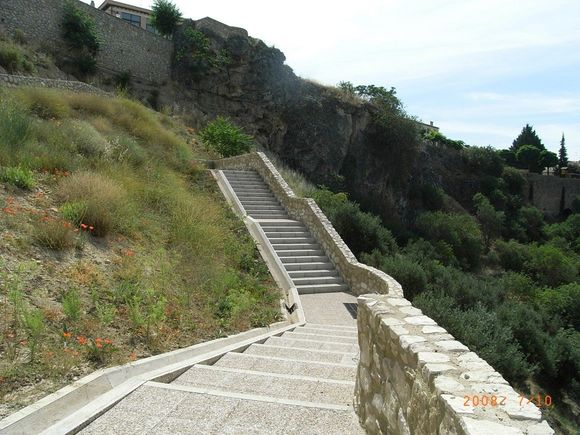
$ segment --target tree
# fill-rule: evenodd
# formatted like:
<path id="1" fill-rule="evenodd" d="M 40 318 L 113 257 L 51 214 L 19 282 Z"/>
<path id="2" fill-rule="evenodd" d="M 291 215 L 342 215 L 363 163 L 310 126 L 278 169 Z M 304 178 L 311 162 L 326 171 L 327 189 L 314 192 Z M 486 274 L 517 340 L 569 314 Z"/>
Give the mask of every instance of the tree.
<path id="1" fill-rule="evenodd" d="M 532 145 L 522 145 L 516 153 L 516 157 L 517 161 L 525 167 L 529 169 L 530 172 L 541 172 L 540 161 L 541 154 L 542 150 Z"/>
<path id="2" fill-rule="evenodd" d="M 505 216 L 503 212 L 497 212 L 488 199 L 481 192 L 474 195 L 473 199 L 476 209 L 476 217 L 480 223 L 483 234 L 485 246 L 489 248 L 491 241 L 496 238 L 501 234 L 504 221 L 505 221 Z"/>
<path id="3" fill-rule="evenodd" d="M 568 162 L 567 151 L 565 144 L 565 140 L 564 133 L 562 135 L 559 152 L 558 155 L 558 163 L 557 172 L 560 176 L 561 172 L 561 169 L 568 166 Z"/>
<path id="4" fill-rule="evenodd" d="M 512 147 L 510 147 L 510 150 L 516 153 L 523 146 L 527 145 L 531 145 L 541 150 L 545 150 L 545 146 L 543 144 L 541 140 L 534 130 L 533 127 L 528 124 L 526 124 L 519 136 L 513 141 Z"/>
<path id="5" fill-rule="evenodd" d="M 152 8 L 151 21 L 152 24 L 159 33 L 165 36 L 169 36 L 173 34 L 182 16 L 181 12 L 174 3 L 169 0 L 155 0 Z"/>
<path id="6" fill-rule="evenodd" d="M 552 152 L 545 150 L 540 153 L 540 160 L 539 162 L 541 167 L 546 167 L 548 170 L 548 175 L 550 169 L 555 167 L 558 165 L 559 161 L 558 155 Z"/>

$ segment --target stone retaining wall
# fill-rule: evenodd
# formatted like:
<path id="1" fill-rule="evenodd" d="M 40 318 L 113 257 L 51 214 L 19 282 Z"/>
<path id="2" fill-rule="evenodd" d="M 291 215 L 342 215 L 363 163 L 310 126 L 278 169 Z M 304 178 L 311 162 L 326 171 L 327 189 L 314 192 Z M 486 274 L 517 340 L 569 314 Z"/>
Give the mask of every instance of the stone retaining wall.
<path id="1" fill-rule="evenodd" d="M 404 298 L 373 294 L 358 297 L 358 334 L 360 355 L 355 392 L 355 403 L 361 422 L 370 434 L 484 434 L 503 435 L 522 434 L 537 435 L 555 433 L 543 419 L 539 409 L 524 397 L 523 401 L 504 378 L 482 359 L 476 355 Z"/>
<path id="2" fill-rule="evenodd" d="M 124 21 L 78 0 L 69 0 L 93 18 L 102 41 L 102 48 L 97 57 L 98 66 L 115 73 L 130 71 L 133 75 L 148 81 L 162 83 L 170 80 L 173 49 L 173 42 Z M 0 30 L 12 36 L 17 30 L 22 31 L 27 42 L 39 46 L 61 58 L 69 51 L 61 36 L 61 24 L 65 5 L 68 0 L 0 0 Z"/>
<path id="3" fill-rule="evenodd" d="M 214 163 L 217 169 L 255 170 L 261 175 L 292 218 L 302 220 L 314 237 L 319 242 L 354 294 L 373 292 L 402 296 L 402 290 L 400 284 L 391 277 L 383 272 L 359 262 L 313 199 L 298 198 L 267 157 L 260 151 L 239 156 L 233 157 L 220 160 Z"/>
<path id="4" fill-rule="evenodd" d="M 5 74 L 0 74 L 0 87 L 41 87 L 66 90 L 68 91 L 88 93 L 98 95 L 110 95 L 110 94 L 98 88 L 83 82 L 42 78 L 36 77 L 20 76 Z"/>

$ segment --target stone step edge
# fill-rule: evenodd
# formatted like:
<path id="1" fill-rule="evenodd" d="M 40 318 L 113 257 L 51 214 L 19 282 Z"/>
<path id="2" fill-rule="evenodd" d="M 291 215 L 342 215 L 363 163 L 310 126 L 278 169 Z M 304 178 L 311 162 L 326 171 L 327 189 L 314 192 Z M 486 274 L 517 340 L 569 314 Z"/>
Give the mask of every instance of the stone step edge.
<path id="1" fill-rule="evenodd" d="M 358 343 L 356 340 L 351 343 L 337 342 L 324 340 L 320 340 L 312 338 L 293 338 L 288 336 L 280 335 L 282 336 L 278 336 L 275 338 L 291 340 L 302 342 L 313 343 L 327 344 L 346 345 L 344 346 L 353 345 L 357 345 L 358 347 Z M 351 337 L 343 337 L 346 338 L 353 338 Z M 293 332 L 295 331 L 291 331 L 289 332 Z M 327 337 L 331 337 L 333 336 L 329 336 Z"/>
<path id="2" fill-rule="evenodd" d="M 265 344 L 260 344 L 256 343 L 251 346 L 265 347 L 272 348 L 283 349 L 291 351 L 299 351 L 301 352 L 306 351 L 314 353 L 327 354 L 333 354 L 347 356 L 357 357 L 359 353 L 349 352 L 332 351 L 315 349 L 302 348 L 290 346 L 281 346 Z"/>
<path id="3" fill-rule="evenodd" d="M 317 334 L 312 332 L 304 331 L 306 332 L 300 331 L 295 330 L 293 331 L 288 331 L 280 336 L 282 338 L 286 336 L 284 334 L 291 333 L 304 335 L 313 337 L 305 337 L 302 339 L 307 340 L 320 341 L 329 342 L 333 342 L 331 341 L 323 340 L 323 338 L 327 339 L 340 338 L 345 339 L 352 340 L 353 344 L 357 344 L 358 340 L 356 336 L 349 336 L 331 335 Z M 345 344 L 341 342 L 337 342 L 337 343 Z"/>
<path id="4" fill-rule="evenodd" d="M 338 380 L 308 376 L 285 374 L 251 370 L 209 365 L 197 364 L 191 368 L 199 368 L 203 370 L 226 372 L 254 375 L 258 376 L 292 380 L 321 382 L 323 383 L 354 386 L 356 382 L 345 380 Z"/>
<path id="5" fill-rule="evenodd" d="M 352 412 L 353 408 L 348 406 L 329 404 L 317 402 L 312 402 L 278 398 L 266 396 L 240 393 L 233 392 L 217 389 L 201 387 L 194 387 L 175 384 L 167 384 L 151 381 L 143 384 L 150 387 L 200 394 L 252 401 L 264 402 L 281 404 L 291 406 L 314 408 L 341 411 L 348 411 Z"/>
<path id="6" fill-rule="evenodd" d="M 302 326 L 307 327 L 321 327 L 323 326 L 327 328 L 338 329 L 346 329 L 356 331 L 359 329 L 356 327 L 347 326 L 343 325 L 327 324 L 321 324 L 308 322 Z M 317 329 L 321 329 L 323 328 L 319 328 Z"/>
<path id="7" fill-rule="evenodd" d="M 310 364 L 324 366 L 329 366 L 337 368 L 345 368 L 351 369 L 357 365 L 352 365 L 339 363 L 315 361 L 295 359 L 254 354 L 248 354 L 236 352 L 231 352 L 226 355 L 232 355 L 241 356 L 245 358 L 255 358 L 280 361 L 294 363 L 296 362 L 304 364 Z"/>

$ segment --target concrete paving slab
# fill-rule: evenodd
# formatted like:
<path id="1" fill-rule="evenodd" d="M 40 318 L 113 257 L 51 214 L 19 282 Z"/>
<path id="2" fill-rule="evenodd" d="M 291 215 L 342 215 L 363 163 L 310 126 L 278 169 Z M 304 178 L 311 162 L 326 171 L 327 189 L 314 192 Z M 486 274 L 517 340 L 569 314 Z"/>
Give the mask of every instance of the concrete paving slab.
<path id="1" fill-rule="evenodd" d="M 356 367 L 349 365 L 342 365 L 333 363 L 309 362 L 303 362 L 282 358 L 276 358 L 264 356 L 235 353 L 229 353 L 216 362 L 213 366 L 236 368 L 272 373 L 293 374 L 312 377 L 317 377 L 325 379 L 343 380 L 354 381 L 356 377 Z"/>
<path id="2" fill-rule="evenodd" d="M 355 296 L 349 293 L 341 292 L 334 292 L 330 293 L 301 294 L 301 299 L 307 322 L 320 324 L 341 325 L 356 327 L 356 320 L 349 311 L 349 307 L 356 308 L 357 304 L 357 300 Z"/>
<path id="3" fill-rule="evenodd" d="M 356 336 L 343 336 L 335 335 L 333 336 L 317 334 L 305 332 L 300 332 L 288 331 L 281 335 L 282 338 L 310 340 L 328 342 L 346 344 L 358 344 L 358 340 Z"/>
<path id="4" fill-rule="evenodd" d="M 190 385 L 196 387 L 208 387 L 228 391 L 295 400 L 333 404 L 351 407 L 354 393 L 354 384 L 321 379 L 317 380 L 295 379 L 280 377 L 274 377 L 267 373 L 250 373 L 237 371 L 227 371 L 218 367 L 195 366 L 176 379 L 172 384 L 181 385 Z"/>
<path id="5" fill-rule="evenodd" d="M 358 353 L 358 344 L 348 344 L 314 340 L 308 339 L 298 339 L 282 337 L 271 337 L 263 344 L 279 346 L 286 346 L 303 349 L 324 350 L 349 353 Z"/>
<path id="6" fill-rule="evenodd" d="M 300 361 L 313 361 L 339 363 L 343 364 L 354 365 L 358 364 L 358 355 L 350 353 L 349 354 L 326 351 L 303 349 L 284 347 L 256 344 L 252 344 L 244 353 L 248 354 L 261 355 L 286 358 L 290 357 L 291 358 Z"/>

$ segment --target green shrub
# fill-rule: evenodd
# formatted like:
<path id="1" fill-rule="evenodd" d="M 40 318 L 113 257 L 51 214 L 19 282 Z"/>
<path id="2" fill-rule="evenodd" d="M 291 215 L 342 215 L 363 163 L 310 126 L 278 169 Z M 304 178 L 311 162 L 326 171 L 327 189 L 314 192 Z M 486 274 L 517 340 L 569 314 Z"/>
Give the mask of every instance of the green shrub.
<path id="1" fill-rule="evenodd" d="M 200 133 L 200 137 L 207 147 L 215 150 L 224 157 L 228 157 L 246 153 L 250 151 L 253 144 L 252 137 L 246 134 L 239 128 L 232 123 L 228 118 L 218 117 L 215 120 L 210 122 Z"/>
<path id="2" fill-rule="evenodd" d="M 524 265 L 531 259 L 531 248 L 525 245 L 521 244 L 514 240 L 506 241 L 498 240 L 495 245 L 495 249 L 499 257 L 501 266 L 506 270 L 512 270 L 510 271 L 520 272 L 524 270 Z"/>
<path id="3" fill-rule="evenodd" d="M 423 310 L 425 314 L 431 317 L 440 325 L 444 327 L 453 335 L 490 364 L 503 375 L 512 382 L 521 383 L 534 373 L 533 367 L 527 360 L 515 338 L 511 329 L 500 326 L 500 320 L 497 314 L 484 308 L 480 305 L 464 310 L 460 309 L 452 298 L 431 292 L 424 292 L 416 297 L 413 301 L 414 305 Z"/>
<path id="4" fill-rule="evenodd" d="M 364 254 L 361 260 L 362 262 L 378 268 L 395 278 L 402 286 L 404 294 L 407 299 L 411 299 L 418 294 L 423 292 L 427 287 L 427 276 L 421 265 L 411 259 L 399 254 L 389 257 L 381 256 L 378 251 L 374 251 L 372 255 Z"/>
<path id="5" fill-rule="evenodd" d="M 88 14 L 78 7 L 70 0 L 65 6 L 64 13 L 61 25 L 63 38 L 68 43 L 69 47 L 80 51 L 85 50 L 94 57 L 101 47 L 101 40 L 98 34 L 96 24 L 92 18 Z"/>
<path id="6" fill-rule="evenodd" d="M 523 193 L 523 189 L 526 183 L 526 179 L 519 170 L 510 166 L 505 166 L 501 176 L 505 184 L 506 191 L 513 195 L 520 195 Z"/>
<path id="7" fill-rule="evenodd" d="M 580 330 L 580 283 L 574 282 L 555 288 L 547 288 L 536 293 L 534 301 L 539 309 L 544 310 L 551 319 L 560 319 L 561 326 L 574 328 Z"/>
<path id="8" fill-rule="evenodd" d="M 28 340 L 28 345 L 30 352 L 30 361 L 34 362 L 39 342 L 45 328 L 44 321 L 44 317 L 42 311 L 39 309 L 26 309 L 21 312 L 22 323 L 26 331 Z"/>
<path id="9" fill-rule="evenodd" d="M 481 226 L 485 244 L 487 248 L 490 246 L 491 241 L 500 236 L 505 218 L 504 213 L 496 211 L 487 198 L 481 193 L 474 194 L 473 200 L 476 210 L 476 216 Z"/>
<path id="10" fill-rule="evenodd" d="M 109 152 L 111 147 L 107 140 L 90 124 L 88 122 L 75 120 L 66 124 L 64 130 L 67 137 L 74 145 L 77 151 L 82 155 L 89 158 L 104 158 Z"/>
<path id="11" fill-rule="evenodd" d="M 437 241 L 441 240 L 448 244 L 453 250 L 454 255 L 463 267 L 472 269 L 479 266 L 481 255 L 483 251 L 483 238 L 479 227 L 476 222 L 471 216 L 464 214 L 437 212 L 428 212 L 419 216 L 416 223 L 417 229 L 423 236 L 432 241 Z"/>
<path id="12" fill-rule="evenodd" d="M 578 270 L 578 264 L 577 259 L 569 257 L 556 247 L 549 245 L 544 245 L 531 248 L 531 255 L 524 265 L 525 270 L 540 284 L 552 287 L 573 282 L 576 278 Z"/>
<path id="13" fill-rule="evenodd" d="M 361 211 L 359 205 L 348 200 L 348 196 L 344 193 L 334 193 L 326 189 L 318 189 L 312 193 L 313 198 L 329 219 L 337 231 L 355 255 L 359 256 L 365 252 L 371 252 L 376 249 L 381 253 L 390 255 L 396 251 L 397 247 L 395 240 L 390 231 L 383 227 L 380 219 L 378 216 L 367 213 Z"/>
<path id="14" fill-rule="evenodd" d="M 77 227 L 83 222 L 87 212 L 87 203 L 84 201 L 76 201 L 72 202 L 67 202 L 63 204 L 60 208 L 60 213 L 63 217 L 71 222 Z"/>
<path id="15" fill-rule="evenodd" d="M 180 11 L 173 2 L 166 0 L 155 0 L 152 7 L 151 21 L 156 30 L 162 35 L 169 36 L 173 34 L 180 20 L 182 15 Z"/>
<path id="16" fill-rule="evenodd" d="M 14 74 L 20 72 L 30 73 L 34 71 L 34 66 L 27 57 L 25 51 L 19 46 L 10 42 L 0 40 L 0 66 L 7 70 L 10 74 Z"/>
<path id="17" fill-rule="evenodd" d="M 524 229 L 526 236 L 526 241 L 540 241 L 544 239 L 544 225 L 545 227 L 544 218 L 542 212 L 535 207 L 531 206 L 523 207 L 518 211 L 517 218 L 518 224 Z"/>
<path id="18" fill-rule="evenodd" d="M 470 147 L 463 150 L 463 154 L 468 164 L 473 171 L 495 177 L 501 176 L 504 168 L 502 159 L 497 150 L 489 146 L 487 147 Z"/>
<path id="19" fill-rule="evenodd" d="M 0 180 L 21 188 L 25 189 L 30 190 L 35 187 L 36 183 L 33 173 L 29 169 L 22 167 L 0 167 Z"/>

